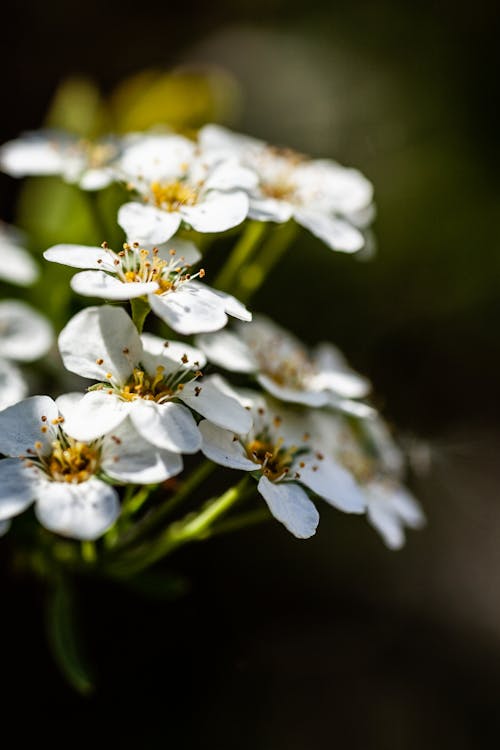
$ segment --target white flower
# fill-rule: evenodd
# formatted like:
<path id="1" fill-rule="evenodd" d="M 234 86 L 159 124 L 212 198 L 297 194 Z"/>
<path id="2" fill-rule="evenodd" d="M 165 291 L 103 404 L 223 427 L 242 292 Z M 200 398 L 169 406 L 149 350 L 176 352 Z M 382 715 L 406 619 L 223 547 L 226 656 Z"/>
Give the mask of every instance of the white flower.
<path id="1" fill-rule="evenodd" d="M 28 132 L 20 137 L 4 144 L 0 149 L 0 169 L 13 177 L 48 175 L 60 175 L 67 183 L 75 183 L 85 190 L 98 190 L 107 186 L 116 179 L 112 166 L 121 151 L 122 143 L 119 139 L 110 137 L 93 142 L 67 133 L 52 131 Z"/>
<path id="2" fill-rule="evenodd" d="M 405 527 L 416 529 L 421 528 L 425 523 L 425 516 L 418 502 L 400 482 L 404 468 L 404 457 L 392 439 L 386 426 L 380 417 L 375 417 L 358 424 L 358 430 L 355 434 L 346 421 L 333 414 L 317 413 L 312 416 L 312 428 L 319 437 L 318 442 L 327 455 L 333 456 L 349 469 L 358 482 L 365 496 L 367 505 L 367 517 L 371 525 L 379 532 L 389 549 L 400 549 L 405 543 Z"/>
<path id="3" fill-rule="evenodd" d="M 37 312 L 23 302 L 16 300 L 5 300 L 0 303 L 0 410 L 19 401 L 27 395 L 28 387 L 25 379 L 18 367 L 8 360 L 12 360 L 20 362 L 31 362 L 45 355 L 51 346 L 53 338 L 52 330 L 48 322 Z"/>
<path id="4" fill-rule="evenodd" d="M 126 300 L 146 296 L 154 313 L 163 320 L 174 330 L 184 335 L 221 329 L 227 323 L 228 315 L 247 321 L 251 320 L 251 313 L 232 296 L 214 289 L 196 280 L 206 275 L 203 269 L 194 274 L 190 273 L 191 265 L 199 260 L 200 254 L 193 244 L 179 239 L 174 239 L 159 247 L 147 248 L 134 244 L 126 243 L 120 252 L 114 252 L 105 245 L 101 248 L 76 245 L 57 245 L 45 251 L 44 256 L 47 260 L 64 264 L 76 268 L 93 269 L 76 274 L 71 281 L 72 288 L 80 294 L 112 300 Z"/>
<path id="5" fill-rule="evenodd" d="M 38 267 L 27 251 L 24 249 L 22 235 L 18 230 L 0 221 L 0 279 L 22 286 L 27 286 L 35 282 L 38 276 Z"/>
<path id="6" fill-rule="evenodd" d="M 162 243 L 174 235 L 182 223 L 200 232 L 222 232 L 238 225 L 247 217 L 249 204 L 245 190 L 255 186 L 257 178 L 252 171 L 243 167 L 234 159 L 213 160 L 200 152 L 195 143 L 179 135 L 148 135 L 126 148 L 118 166 L 119 173 L 129 188 L 139 196 L 139 201 L 132 201 L 122 206 L 119 211 L 118 220 L 128 237 L 133 237 L 143 243 Z"/>
<path id="7" fill-rule="evenodd" d="M 64 430 L 65 417 L 69 417 L 81 398 L 80 393 L 61 397 L 55 402 L 47 396 L 35 396 L 12 406 L 0 413 L 0 452 L 11 457 L 0 460 L 0 521 L 8 520 L 21 513 L 35 501 L 35 514 L 41 523 L 51 530 L 69 537 L 92 540 L 103 534 L 115 521 L 119 513 L 118 493 L 102 476 L 115 481 L 137 484 L 147 484 L 160 482 L 182 471 L 182 460 L 178 455 L 154 448 L 140 437 L 128 420 L 111 433 L 90 442 L 77 441 Z"/>
<path id="8" fill-rule="evenodd" d="M 150 334 L 139 335 L 132 321 L 123 309 L 107 306 L 86 308 L 71 319 L 59 336 L 59 345 L 63 361 L 67 369 L 84 377 L 102 381 L 85 395 L 78 407 L 66 421 L 66 430 L 75 438 L 87 440 L 114 429 L 128 417 L 143 438 L 158 447 L 181 453 L 195 453 L 201 446 L 201 435 L 190 408 L 217 425 L 233 430 L 249 430 L 252 418 L 239 402 L 222 392 L 217 381 L 210 377 L 201 379 L 200 367 L 206 363 L 203 354 L 195 349 L 179 342 L 167 342 Z"/>
<path id="9" fill-rule="evenodd" d="M 230 371 L 255 375 L 261 386 L 274 397 L 284 401 L 319 407 L 329 404 L 358 416 L 369 416 L 373 411 L 368 405 L 351 400 L 366 396 L 371 388 L 369 382 L 351 369 L 338 349 L 330 344 L 322 343 L 312 353 L 293 335 L 262 315 L 254 316 L 253 322 L 238 326 L 234 332 L 224 331 L 197 337 L 197 344 L 204 352 L 210 361 Z"/>
<path id="10" fill-rule="evenodd" d="M 256 139 L 238 134 L 216 125 L 207 125 L 200 131 L 199 142 L 204 152 L 237 159 L 257 172 L 259 179 L 258 185 L 249 190 L 250 204 L 249 216 L 260 221 L 285 222 L 292 218 L 327 244 L 331 249 L 347 252 L 359 251 L 364 245 L 363 233 L 358 229 L 364 227 L 373 219 L 373 189 L 371 184 L 358 170 L 345 168 L 330 160 L 311 160 L 289 150 L 276 148 Z"/>
<path id="11" fill-rule="evenodd" d="M 301 423 L 290 415 L 280 416 L 271 413 L 268 403 L 254 394 L 241 397 L 253 415 L 253 428 L 245 434 L 225 430 L 206 421 L 199 423 L 203 438 L 202 452 L 213 461 L 227 467 L 259 475 L 258 490 L 265 500 L 273 516 L 298 538 L 308 538 L 314 534 L 319 520 L 319 515 L 306 490 L 310 490 L 343 512 L 362 513 L 366 506 L 365 498 L 349 472 L 338 463 L 314 449 L 310 434 L 301 431 Z"/>

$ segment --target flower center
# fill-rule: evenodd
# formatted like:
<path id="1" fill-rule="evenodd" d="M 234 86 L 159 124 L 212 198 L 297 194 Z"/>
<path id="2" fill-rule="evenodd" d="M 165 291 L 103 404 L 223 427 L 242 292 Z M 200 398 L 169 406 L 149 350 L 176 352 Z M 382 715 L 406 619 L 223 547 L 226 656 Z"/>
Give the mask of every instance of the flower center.
<path id="1" fill-rule="evenodd" d="M 112 262 L 114 274 L 124 283 L 146 283 L 155 282 L 159 285 L 155 293 L 159 295 L 175 290 L 183 283 L 198 277 L 203 278 L 205 274 L 204 269 L 200 269 L 194 276 L 189 273 L 190 265 L 186 263 L 183 257 L 176 258 L 176 250 L 170 249 L 170 259 L 161 258 L 157 247 L 151 251 L 140 247 L 137 242 L 132 245 L 125 243 L 122 250 L 116 253 L 109 249 L 107 243 L 103 243 L 102 247 L 109 253 Z"/>
<path id="2" fill-rule="evenodd" d="M 52 444 L 52 452 L 44 461 L 46 471 L 54 481 L 78 484 L 86 481 L 97 472 L 99 465 L 100 451 L 94 442 L 90 444 L 77 441 L 64 434 L 64 439 L 55 440 Z"/>
<path id="3" fill-rule="evenodd" d="M 140 399 L 162 403 L 180 396 L 186 384 L 192 382 L 202 376 L 201 370 L 194 371 L 185 366 L 188 357 L 184 355 L 182 362 L 174 371 L 165 374 L 165 367 L 161 365 L 157 366 L 154 376 L 139 367 L 134 368 L 133 372 L 126 384 L 122 386 L 111 383 L 102 383 L 92 387 L 91 390 L 101 390 L 106 389 L 109 393 L 117 395 L 121 399 L 128 402 Z M 201 392 L 201 387 L 195 389 L 195 396 Z"/>
<path id="4" fill-rule="evenodd" d="M 272 481 L 276 481 L 287 475 L 289 471 L 297 452 L 297 448 L 293 446 L 288 448 L 284 447 L 284 441 L 282 437 L 275 442 L 265 436 L 264 437 L 255 439 L 246 444 L 245 448 L 248 458 L 261 466 L 262 473 Z"/>
<path id="5" fill-rule="evenodd" d="M 291 201 L 295 194 L 296 189 L 294 184 L 285 178 L 274 181 L 265 181 L 261 182 L 260 187 L 262 192 L 266 197 L 278 200 L 282 200 Z"/>
<path id="6" fill-rule="evenodd" d="M 198 191 L 184 182 L 178 180 L 166 183 L 160 182 L 151 182 L 150 189 L 153 203 L 159 208 L 171 212 L 176 211 L 183 206 L 192 206 L 197 202 L 198 196 Z"/>

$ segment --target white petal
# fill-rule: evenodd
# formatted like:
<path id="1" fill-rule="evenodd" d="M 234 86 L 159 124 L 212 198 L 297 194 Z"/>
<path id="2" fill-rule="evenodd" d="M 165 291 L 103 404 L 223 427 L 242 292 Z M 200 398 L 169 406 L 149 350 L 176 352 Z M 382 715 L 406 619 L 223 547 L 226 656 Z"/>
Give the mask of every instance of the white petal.
<path id="1" fill-rule="evenodd" d="M 109 300 L 114 300 L 119 301 L 132 299 L 152 293 L 158 289 L 158 284 L 155 282 L 139 282 L 125 283 L 103 271 L 92 270 L 79 272 L 71 279 L 71 286 L 74 291 L 85 296 L 97 297 Z"/>
<path id="2" fill-rule="evenodd" d="M 28 385 L 21 371 L 13 364 L 5 360 L 0 360 L 0 411 L 20 401 L 25 398 L 28 392 Z"/>
<path id="3" fill-rule="evenodd" d="M 24 462 L 16 458 L 0 459 L 0 522 L 13 517 L 23 512 L 34 501 L 36 492 L 37 477 L 32 470 L 26 466 Z"/>
<path id="4" fill-rule="evenodd" d="M 249 323 L 252 319 L 252 313 L 245 307 L 246 306 L 233 296 L 224 292 L 211 287 L 207 287 L 211 292 L 221 298 L 224 304 L 224 309 L 227 314 Z M 199 287 L 203 286 L 195 281 L 192 283 Z"/>
<path id="5" fill-rule="evenodd" d="M 371 391 L 371 385 L 367 379 L 359 375 L 350 368 L 341 352 L 333 345 L 327 342 L 318 345 L 314 354 L 314 361 L 319 374 L 315 378 L 315 383 L 318 388 L 328 388 L 334 390 L 341 396 L 348 398 L 363 398 Z"/>
<path id="6" fill-rule="evenodd" d="M 22 177 L 30 175 L 54 175 L 62 173 L 64 160 L 60 144 L 56 139 L 52 140 L 43 135 L 29 134 L 27 136 L 8 142 L 0 148 L 0 168 L 5 172 L 15 177 Z"/>
<path id="7" fill-rule="evenodd" d="M 92 476 L 88 481 L 77 484 L 47 481 L 39 488 L 35 511 L 38 520 L 48 529 L 68 537 L 84 540 L 95 540 L 111 527 L 119 515 L 120 509 L 117 492 L 114 488 Z"/>
<path id="8" fill-rule="evenodd" d="M 130 202 L 121 206 L 118 213 L 118 222 L 127 236 L 131 241 L 143 244 L 158 244 L 163 243 L 170 239 L 178 229 L 181 222 L 181 216 L 176 212 L 163 211 L 153 206 L 143 204 L 136 202 Z"/>
<path id="9" fill-rule="evenodd" d="M 24 302 L 13 300 L 8 300 L 0 303 L 0 356 L 20 361 L 32 361 L 41 357 L 49 350 L 53 340 L 52 328 L 46 319 Z"/>
<path id="10" fill-rule="evenodd" d="M 148 182 L 177 180 L 183 172 L 183 166 L 192 160 L 195 150 L 195 143 L 182 136 L 170 135 L 146 135 L 125 150 L 120 162 L 120 168 L 124 173 L 126 177 L 133 181 L 138 180 Z"/>
<path id="11" fill-rule="evenodd" d="M 62 394 L 55 399 L 56 404 L 60 414 L 65 418 L 77 408 L 79 404 L 86 394 L 81 392 L 69 392 L 71 393 Z"/>
<path id="12" fill-rule="evenodd" d="M 303 489 L 298 485 L 292 482 L 285 482 L 273 483 L 263 475 L 258 482 L 258 490 L 264 498 L 273 516 L 279 521 L 296 537 L 302 539 L 310 538 L 315 534 L 319 521 L 318 511 Z"/>
<path id="13" fill-rule="evenodd" d="M 0 537 L 4 536 L 9 530 L 11 525 L 10 521 L 6 520 L 7 521 L 0 521 Z"/>
<path id="14" fill-rule="evenodd" d="M 196 343 L 203 351 L 211 362 L 233 372 L 252 373 L 258 369 L 258 364 L 253 355 L 251 350 L 244 340 L 234 332 L 224 330 L 213 334 L 209 334 L 201 335 L 196 338 Z"/>
<path id="15" fill-rule="evenodd" d="M 87 307 L 75 315 L 60 333 L 58 341 L 62 359 L 67 369 L 83 377 L 103 381 L 110 381 L 121 384 L 126 382 L 142 355 L 142 344 L 136 328 L 131 319 L 122 308 L 107 306 Z M 105 376 L 110 373 L 111 378 Z"/>
<path id="16" fill-rule="evenodd" d="M 212 169 L 204 184 L 204 190 L 210 190 L 214 189 L 222 191 L 229 191 L 239 188 L 243 190 L 252 190 L 257 186 L 258 180 L 257 174 L 249 168 L 243 166 L 235 159 L 230 159 L 218 164 Z"/>
<path id="17" fill-rule="evenodd" d="M 376 418 L 377 414 L 376 410 L 372 407 L 364 403 L 343 398 L 339 398 L 332 393 L 329 399 L 329 405 L 335 409 L 349 415 L 351 415 L 359 419 L 370 420 Z"/>
<path id="18" fill-rule="evenodd" d="M 362 248 L 364 244 L 364 239 L 361 232 L 345 221 L 326 214 L 296 209 L 294 213 L 295 220 L 328 245 L 333 250 L 350 253 L 356 252 Z"/>
<path id="19" fill-rule="evenodd" d="M 190 207 L 182 207 L 181 212 L 183 220 L 195 230 L 201 232 L 223 232 L 240 224 L 247 218 L 249 203 L 247 195 L 243 192 L 223 193 L 212 191 L 205 195 L 199 203 Z"/>
<path id="20" fill-rule="evenodd" d="M 82 190 L 91 191 L 100 190 L 106 187 L 114 181 L 114 176 L 112 170 L 106 168 L 95 169 L 90 169 L 86 170 L 80 180 L 79 185 Z"/>
<path id="21" fill-rule="evenodd" d="M 259 221 L 272 221 L 278 223 L 283 223 L 289 220 L 293 214 L 293 207 L 289 202 L 272 198 L 268 198 L 252 195 L 250 198 L 249 218 Z"/>
<path id="22" fill-rule="evenodd" d="M 59 244 L 50 248 L 43 253 L 43 257 L 47 260 L 71 267 L 81 269 L 87 269 L 102 270 L 103 265 L 110 265 L 110 255 L 103 248 L 90 246 L 67 244 Z"/>
<path id="23" fill-rule="evenodd" d="M 63 404 L 63 416 L 65 417 L 64 430 L 67 434 L 79 441 L 88 442 L 96 439 L 114 430 L 128 415 L 130 411 L 130 403 L 121 400 L 118 396 L 102 390 L 88 392 L 76 405 Z"/>
<path id="24" fill-rule="evenodd" d="M 105 439 L 101 464 L 104 471 L 112 478 L 125 482 L 130 482 L 134 484 L 149 484 L 162 482 L 176 475 L 182 471 L 183 465 L 182 457 L 178 454 L 158 448 L 140 436 L 133 426 L 130 420 L 126 420 L 113 432 L 112 436 Z"/>
<path id="25" fill-rule="evenodd" d="M 223 327 L 227 322 L 227 316 L 224 310 L 224 302 L 209 289 L 187 281 L 181 288 L 163 295 L 149 295 L 148 299 L 153 311 L 175 331 L 184 335 L 217 330 Z"/>
<path id="26" fill-rule="evenodd" d="M 39 273 L 38 266 L 27 251 L 18 245 L 16 241 L 10 236 L 10 233 L 2 230 L 2 226 L 0 223 L 0 277 L 8 282 L 24 286 L 34 283 L 38 277 Z"/>
<path id="27" fill-rule="evenodd" d="M 216 463 L 234 469 L 246 471 L 252 471 L 259 470 L 260 466 L 247 458 L 245 450 L 239 441 L 234 439 L 236 437 L 233 432 L 223 429 L 207 421 L 202 421 L 199 425 L 199 429 L 203 437 L 203 443 L 201 449 L 205 456 Z"/>
<path id="28" fill-rule="evenodd" d="M 236 400 L 224 394 L 217 385 L 219 380 L 207 376 L 198 382 L 187 383 L 179 397 L 186 404 L 208 420 L 221 427 L 238 434 L 247 434 L 252 427 L 252 418 L 250 413 Z"/>
<path id="29" fill-rule="evenodd" d="M 305 468 L 299 468 L 300 482 L 308 487 L 334 507 L 348 513 L 363 513 L 366 508 L 366 497 L 350 473 L 340 465 L 327 459 L 315 462 L 308 461 Z"/>
<path id="30" fill-rule="evenodd" d="M 145 440 L 158 447 L 177 453 L 195 453 L 201 448 L 201 436 L 195 421 L 189 409 L 179 404 L 170 402 L 160 404 L 150 401 L 139 399 L 132 403 L 130 414 L 131 419 L 135 427 Z"/>
<path id="31" fill-rule="evenodd" d="M 286 386 L 282 386 L 267 375 L 258 374 L 257 379 L 265 390 L 276 398 L 283 401 L 302 404 L 313 407 L 318 407 L 327 404 L 329 400 L 328 394 L 322 392 L 294 389 Z"/>
<path id="32" fill-rule="evenodd" d="M 188 359 L 186 367 L 193 369 L 198 369 L 205 366 L 206 362 L 206 358 L 201 350 L 179 341 L 170 340 L 166 340 L 149 333 L 143 333 L 141 336 L 144 352 L 148 357 L 151 364 L 154 368 L 158 364 L 163 364 L 163 360 L 169 361 L 171 365 L 179 365 L 184 354 Z M 145 359 L 147 359 L 143 354 L 142 361 L 148 370 Z"/>
<path id="33" fill-rule="evenodd" d="M 426 522 L 426 518 L 420 505 L 416 499 L 403 487 L 399 487 L 393 492 L 392 502 L 395 509 L 398 514 L 403 520 L 407 526 L 416 529 L 422 528 Z"/>
<path id="34" fill-rule="evenodd" d="M 367 516 L 370 523 L 381 535 L 387 547 L 394 550 L 401 549 L 405 542 L 404 523 L 393 510 L 390 506 L 383 502 L 379 502 L 376 497 L 372 497 L 370 491 L 368 498 Z"/>
<path id="35" fill-rule="evenodd" d="M 24 456 L 28 450 L 33 450 L 35 443 L 42 442 L 42 453 L 46 450 L 54 438 L 54 429 L 51 422 L 59 417 L 59 413 L 55 403 L 49 396 L 33 396 L 9 407 L 0 412 L 0 453 L 11 456 Z M 47 428 L 46 432 L 42 432 L 42 428 Z"/>

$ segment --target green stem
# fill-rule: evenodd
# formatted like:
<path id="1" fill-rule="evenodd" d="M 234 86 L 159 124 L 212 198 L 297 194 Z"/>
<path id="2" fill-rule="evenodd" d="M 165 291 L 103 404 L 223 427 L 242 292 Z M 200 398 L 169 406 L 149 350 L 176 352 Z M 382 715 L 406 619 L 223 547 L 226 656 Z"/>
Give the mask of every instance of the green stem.
<path id="1" fill-rule="evenodd" d="M 94 564 L 97 559 L 97 553 L 95 543 L 91 541 L 86 540 L 81 542 L 81 552 L 83 561 L 87 564 Z"/>
<path id="2" fill-rule="evenodd" d="M 250 511 L 224 521 L 221 523 L 213 527 L 210 532 L 210 537 L 219 536 L 227 533 L 231 533 L 247 527 L 259 524 L 273 519 L 273 517 L 267 509 L 257 509 L 259 510 Z"/>
<path id="3" fill-rule="evenodd" d="M 127 546 L 138 538 L 142 536 L 155 527 L 163 520 L 172 514 L 175 509 L 215 470 L 216 466 L 212 461 L 205 460 L 195 468 L 183 483 L 177 492 L 167 499 L 164 503 L 154 510 L 141 521 L 137 523 L 133 531 L 113 546 L 120 547 Z M 135 497 L 130 502 L 136 504 Z M 140 496 L 138 502 L 140 502 Z"/>
<path id="4" fill-rule="evenodd" d="M 231 291 L 237 276 L 241 269 L 249 260 L 252 255 L 259 245 L 268 228 L 267 223 L 251 220 L 247 225 L 233 249 L 228 259 L 217 276 L 213 284 L 215 288 L 224 291 Z"/>
<path id="5" fill-rule="evenodd" d="M 133 321 L 137 329 L 139 334 L 142 334 L 144 323 L 151 309 L 146 297 L 138 297 L 130 300 Z"/>
<path id="6" fill-rule="evenodd" d="M 197 515 L 190 514 L 182 521 L 171 524 L 155 541 L 151 542 L 132 552 L 122 560 L 108 566 L 108 572 L 120 576 L 127 576 L 135 574 L 154 564 L 186 543 L 206 538 L 210 535 L 210 526 L 220 517 L 226 514 L 237 501 L 244 495 L 249 478 L 245 476 L 238 484 L 232 487 L 219 497 L 207 503 Z"/>
<path id="7" fill-rule="evenodd" d="M 298 231 L 298 224 L 291 220 L 283 224 L 278 225 L 261 248 L 253 262 L 242 269 L 239 278 L 234 294 L 240 301 L 247 303 L 258 290 L 289 247 L 296 236 Z"/>

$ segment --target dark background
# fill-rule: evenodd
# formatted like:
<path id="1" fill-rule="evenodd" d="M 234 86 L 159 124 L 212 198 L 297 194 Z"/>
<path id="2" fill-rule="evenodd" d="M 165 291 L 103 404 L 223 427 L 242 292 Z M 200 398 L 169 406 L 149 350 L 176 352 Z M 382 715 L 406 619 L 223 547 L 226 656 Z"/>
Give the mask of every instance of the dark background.
<path id="1" fill-rule="evenodd" d="M 97 673 L 98 692 L 87 700 L 72 693 L 56 671 L 44 640 L 42 596 L 35 584 L 22 576 L 6 575 L 0 585 L 2 624 L 3 725 L 13 723 L 19 738 L 35 733 L 59 742 L 88 741 L 136 742 L 143 747 L 291 750 L 335 747 L 396 749 L 496 747 L 500 729 L 500 481 L 499 452 L 500 288 L 498 99 L 499 13 L 494 3 L 311 2 L 205 2 L 155 4 L 31 2 L 16 5 L 3 31 L 1 142 L 42 123 L 49 101 L 65 75 L 91 75 L 106 94 L 125 76 L 151 66 L 163 68 L 192 61 L 224 65 L 239 81 L 243 97 L 236 128 L 360 168 L 376 184 L 378 253 L 369 263 L 331 253 L 313 239 L 303 236 L 254 302 L 312 343 L 326 336 L 339 343 L 354 364 L 372 378 L 382 411 L 401 431 L 431 448 L 431 471 L 411 484 L 429 516 L 428 529 L 411 535 L 404 551 L 392 554 L 360 519 L 344 517 L 324 507 L 318 535 L 307 543 L 296 542 L 277 523 L 197 546 L 176 555 L 169 568 L 190 580 L 190 590 L 177 602 L 153 601 L 106 584 L 80 582 L 80 608 L 88 655 Z M 18 183 L 0 176 L 0 214 L 12 220 Z"/>

